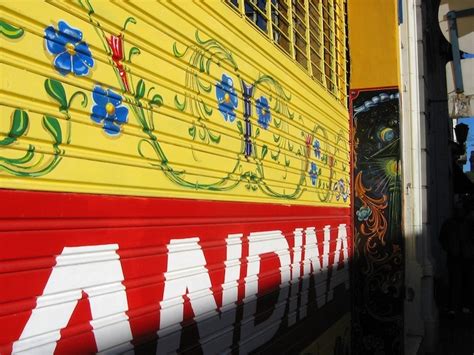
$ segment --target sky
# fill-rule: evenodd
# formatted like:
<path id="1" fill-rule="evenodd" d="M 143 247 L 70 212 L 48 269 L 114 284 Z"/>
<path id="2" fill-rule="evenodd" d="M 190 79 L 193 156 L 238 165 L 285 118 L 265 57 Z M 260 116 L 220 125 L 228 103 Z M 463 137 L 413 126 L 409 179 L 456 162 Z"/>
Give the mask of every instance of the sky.
<path id="1" fill-rule="evenodd" d="M 464 165 L 463 169 L 465 172 L 470 171 L 470 165 L 469 160 L 471 151 L 474 151 L 474 117 L 469 117 L 467 118 L 463 118 L 458 120 L 458 123 L 463 123 L 468 125 L 469 127 L 468 137 L 466 143 L 467 156 L 468 162 Z"/>
<path id="2" fill-rule="evenodd" d="M 467 118 L 460 119 L 459 118 L 458 123 L 464 123 L 468 125 L 469 127 L 468 137 L 466 142 L 467 150 L 467 158 L 468 160 L 466 164 L 464 165 L 463 169 L 466 173 L 466 171 L 470 171 L 470 165 L 469 160 L 470 156 L 470 152 L 474 150 L 474 117 L 469 117 Z M 474 58 L 474 54 L 467 53 L 463 53 L 463 58 Z"/>

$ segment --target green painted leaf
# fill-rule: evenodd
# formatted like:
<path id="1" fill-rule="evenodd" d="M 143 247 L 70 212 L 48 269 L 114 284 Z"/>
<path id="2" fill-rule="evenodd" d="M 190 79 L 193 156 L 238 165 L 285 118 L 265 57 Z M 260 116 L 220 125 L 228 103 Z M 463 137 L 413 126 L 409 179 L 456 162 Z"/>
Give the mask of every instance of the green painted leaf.
<path id="1" fill-rule="evenodd" d="M 257 126 L 255 133 L 255 137 L 258 137 L 260 134 L 260 130 Z"/>
<path id="2" fill-rule="evenodd" d="M 204 57 L 202 56 L 201 55 L 199 62 L 199 70 L 202 74 L 205 70 L 204 61 Z"/>
<path id="3" fill-rule="evenodd" d="M 144 97 L 145 91 L 145 83 L 143 79 L 140 79 L 137 84 L 135 97 L 139 100 Z"/>
<path id="4" fill-rule="evenodd" d="M 72 106 L 71 105 L 73 101 L 76 97 L 82 97 L 81 106 L 85 108 L 87 106 L 88 100 L 87 96 L 84 92 L 80 91 L 78 91 L 73 94 L 73 96 L 72 94 L 67 105 L 68 108 Z"/>
<path id="5" fill-rule="evenodd" d="M 23 36 L 24 32 L 24 30 L 23 29 L 12 25 L 1 20 L 0 21 L 0 33 L 2 34 L 6 37 L 10 39 L 17 39 Z"/>
<path id="6" fill-rule="evenodd" d="M 135 18 L 133 17 L 128 17 L 125 21 L 123 26 L 122 28 L 122 32 L 124 31 L 129 23 L 136 24 L 137 22 Z"/>
<path id="7" fill-rule="evenodd" d="M 207 136 L 207 131 L 204 129 L 199 129 L 198 134 L 199 134 L 199 138 L 203 141 L 205 141 Z"/>
<path id="8" fill-rule="evenodd" d="M 187 48 L 183 51 L 185 52 L 180 52 L 177 47 L 177 43 L 176 41 L 173 45 L 173 53 L 175 57 L 180 58 L 184 56 L 187 52 L 189 48 L 190 47 L 185 47 Z"/>
<path id="9" fill-rule="evenodd" d="M 196 134 L 196 128 L 197 127 L 193 126 L 189 128 L 188 131 L 189 135 L 193 138 L 194 141 Z"/>
<path id="10" fill-rule="evenodd" d="M 175 95 L 174 101 L 175 105 L 178 110 L 183 111 L 186 109 L 186 100 L 183 101 L 183 103 L 180 102 L 178 98 L 178 95 Z"/>
<path id="11" fill-rule="evenodd" d="M 58 81 L 54 79 L 46 79 L 44 85 L 45 89 L 49 96 L 50 96 L 56 101 L 60 104 L 59 108 L 62 112 L 68 109 L 68 102 L 67 102 L 65 90 L 61 82 Z"/>
<path id="12" fill-rule="evenodd" d="M 268 153 L 268 149 L 267 145 L 263 145 L 261 153 L 261 159 L 263 160 L 267 154 Z"/>
<path id="13" fill-rule="evenodd" d="M 209 106 L 205 104 L 203 100 L 198 101 L 201 103 L 204 110 L 207 116 L 210 116 L 212 114 L 213 110 Z"/>
<path id="14" fill-rule="evenodd" d="M 211 91 L 212 87 L 212 85 L 210 84 L 206 86 L 206 85 L 202 83 L 202 81 L 198 78 L 200 77 L 196 77 L 197 82 L 199 86 L 199 88 L 208 93 Z"/>
<path id="15" fill-rule="evenodd" d="M 215 134 L 213 134 L 210 130 L 208 131 L 209 137 L 211 140 L 213 142 L 217 144 L 219 143 L 221 139 L 221 135 Z"/>
<path id="16" fill-rule="evenodd" d="M 0 161 L 7 162 L 8 164 L 19 165 L 25 164 L 29 162 L 33 159 L 35 150 L 34 146 L 30 144 L 27 151 L 26 152 L 22 157 L 16 158 L 10 158 L 0 157 Z"/>
<path id="17" fill-rule="evenodd" d="M 271 156 L 272 160 L 276 161 L 277 163 L 279 158 L 280 152 L 281 151 L 278 151 L 274 153 L 271 153 Z"/>
<path id="18" fill-rule="evenodd" d="M 135 47 L 131 47 L 129 51 L 128 61 L 131 62 L 131 60 L 132 56 L 141 54 L 141 52 L 139 48 Z"/>
<path id="19" fill-rule="evenodd" d="M 54 117 L 49 116 L 45 115 L 44 117 L 43 115 L 43 123 L 45 127 L 51 135 L 53 138 L 56 144 L 61 144 L 62 140 L 62 134 L 61 127 L 57 119 Z"/>
<path id="20" fill-rule="evenodd" d="M 149 88 L 147 93 L 146 96 L 148 99 L 150 95 L 150 93 L 156 88 L 154 86 L 153 86 Z"/>
<path id="21" fill-rule="evenodd" d="M 159 107 L 163 105 L 163 99 L 161 95 L 157 94 L 156 93 L 150 101 L 150 104 L 155 105 Z"/>
<path id="22" fill-rule="evenodd" d="M 237 127 L 241 135 L 243 135 L 243 129 L 241 121 L 237 121 Z"/>
<path id="23" fill-rule="evenodd" d="M 28 114 L 24 111 L 16 108 L 12 115 L 12 124 L 9 132 L 7 137 L 0 141 L 0 145 L 6 146 L 16 141 L 16 139 L 23 135 L 26 131 L 28 127 L 29 123 L 29 118 Z"/>
<path id="24" fill-rule="evenodd" d="M 195 35 L 195 36 L 197 43 L 201 45 L 205 45 L 212 41 L 212 39 L 206 40 L 202 40 L 199 36 L 199 30 L 196 30 Z"/>

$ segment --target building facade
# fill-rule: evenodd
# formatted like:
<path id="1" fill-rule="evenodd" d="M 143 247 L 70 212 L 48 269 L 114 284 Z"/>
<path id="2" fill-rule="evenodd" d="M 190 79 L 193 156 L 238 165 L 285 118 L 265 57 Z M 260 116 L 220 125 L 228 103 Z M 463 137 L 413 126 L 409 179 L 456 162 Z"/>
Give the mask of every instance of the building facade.
<path id="1" fill-rule="evenodd" d="M 1 43 L 0 197 L 2 201 L 0 231 L 0 353 L 140 352 L 147 353 L 184 352 L 303 352 L 347 354 L 350 346 L 350 309 L 349 264 L 352 256 L 350 122 L 347 106 L 346 3 L 342 0 L 307 1 L 262 0 L 125 2 L 80 0 L 69 2 L 2 2 Z"/>

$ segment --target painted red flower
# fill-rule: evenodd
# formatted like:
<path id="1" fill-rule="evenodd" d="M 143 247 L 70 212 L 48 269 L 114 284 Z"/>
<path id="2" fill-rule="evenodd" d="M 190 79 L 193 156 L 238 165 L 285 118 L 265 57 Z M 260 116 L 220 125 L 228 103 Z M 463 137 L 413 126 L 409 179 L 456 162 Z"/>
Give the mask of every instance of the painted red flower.
<path id="1" fill-rule="evenodd" d="M 124 59 L 124 53 L 123 46 L 124 42 L 123 35 L 121 34 L 117 36 L 115 35 L 111 35 L 110 38 L 107 38 L 107 41 L 112 52 L 112 58 L 119 72 L 122 81 L 127 91 L 130 91 L 126 72 L 122 63 Z"/>
<path id="2" fill-rule="evenodd" d="M 306 148 L 306 157 L 309 157 L 310 155 L 312 142 L 313 140 L 313 136 L 311 134 L 307 134 L 305 138 Z"/>

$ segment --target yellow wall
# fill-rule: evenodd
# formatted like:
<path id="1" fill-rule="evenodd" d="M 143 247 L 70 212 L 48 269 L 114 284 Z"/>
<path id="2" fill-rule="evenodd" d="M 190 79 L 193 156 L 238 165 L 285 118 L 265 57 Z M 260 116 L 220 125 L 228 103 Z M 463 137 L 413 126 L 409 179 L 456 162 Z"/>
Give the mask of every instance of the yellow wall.
<path id="1" fill-rule="evenodd" d="M 0 79 L 0 187 L 4 188 L 146 196 L 156 196 L 305 204 L 309 205 L 348 206 L 349 177 L 348 116 L 346 109 L 313 80 L 291 59 L 228 5 L 221 1 L 132 1 L 80 0 L 68 2 L 52 1 L 39 4 L 35 1 L 0 1 L 2 16 Z M 53 64 L 58 55 L 48 50 L 44 31 L 57 31 L 61 20 L 83 33 L 82 39 L 90 49 L 94 63 L 87 75 L 61 74 Z M 91 117 L 95 104 L 92 93 L 96 85 L 122 95 L 123 104 L 128 110 L 127 123 L 120 125 L 120 133 L 113 138 L 104 131 L 104 121 L 94 122 Z M 238 99 L 235 122 L 226 121 L 218 108 L 216 86 L 224 74 L 231 76 Z M 243 154 L 243 132 L 245 128 L 240 78 L 256 86 L 252 102 L 253 154 L 247 158 Z M 125 70 L 129 87 L 122 81 L 106 39 L 123 35 L 125 59 L 120 61 Z M 272 121 L 267 129 L 259 127 L 256 100 L 263 96 L 268 99 Z M 320 140 L 320 157 L 305 144 Z M 310 175 L 311 163 L 317 164 L 318 178 L 314 185 Z M 122 29 L 128 18 L 126 29 Z"/>
<path id="2" fill-rule="evenodd" d="M 349 41 L 351 75 L 350 84 L 351 89 L 384 87 L 391 86 L 398 86 L 399 80 L 399 50 L 397 0 L 348 0 L 348 9 Z"/>

